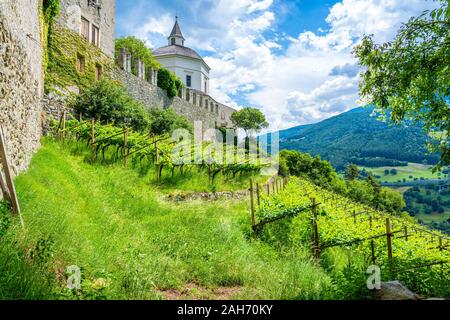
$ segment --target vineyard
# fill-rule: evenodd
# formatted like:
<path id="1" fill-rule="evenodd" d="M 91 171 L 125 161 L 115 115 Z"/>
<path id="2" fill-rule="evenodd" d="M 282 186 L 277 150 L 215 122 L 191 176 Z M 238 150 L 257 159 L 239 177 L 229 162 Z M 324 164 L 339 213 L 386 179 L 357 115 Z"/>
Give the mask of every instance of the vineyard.
<path id="1" fill-rule="evenodd" d="M 177 141 L 168 134 L 156 135 L 149 133 L 136 132 L 126 127 L 120 128 L 113 125 L 105 125 L 97 123 L 93 120 L 89 121 L 67 120 L 64 114 L 59 123 L 54 123 L 53 130 L 61 140 L 72 139 L 85 143 L 86 148 L 90 148 L 92 162 L 99 160 L 110 163 L 122 161 L 126 167 L 131 160 L 136 166 L 150 163 L 155 166 L 157 181 L 161 179 L 163 169 L 168 169 L 173 176 L 177 170 L 182 176 L 185 172 L 195 168 L 200 172 L 206 172 L 211 185 L 219 173 L 232 179 L 239 175 L 259 174 L 262 169 L 271 167 L 272 162 L 270 158 L 260 156 L 263 154 L 258 149 L 256 153 L 246 153 L 244 149 L 236 146 L 232 146 L 217 142 L 210 142 L 194 143 L 183 136 L 179 136 Z"/>
<path id="2" fill-rule="evenodd" d="M 446 290 L 450 287 L 450 270 L 447 266 L 450 262 L 450 239 L 441 233 L 429 230 L 419 224 L 409 217 L 397 217 L 392 215 L 352 201 L 344 197 L 321 188 L 301 178 L 292 178 L 279 193 L 273 194 L 263 193 L 258 196 L 258 202 L 256 206 L 253 228 L 256 233 L 261 233 L 261 227 L 268 223 L 293 217 L 290 229 L 291 238 L 311 244 L 312 252 L 316 260 L 320 261 L 321 255 L 329 249 L 338 247 L 348 249 L 362 256 L 367 266 L 376 265 L 380 267 L 385 280 L 400 279 L 426 293 L 436 288 L 436 282 Z"/>

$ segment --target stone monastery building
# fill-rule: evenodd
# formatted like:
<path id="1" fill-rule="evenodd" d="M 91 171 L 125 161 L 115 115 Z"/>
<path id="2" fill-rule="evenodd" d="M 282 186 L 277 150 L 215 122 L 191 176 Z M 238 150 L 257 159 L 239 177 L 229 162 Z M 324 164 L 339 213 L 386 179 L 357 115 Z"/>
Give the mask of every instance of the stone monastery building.
<path id="1" fill-rule="evenodd" d="M 158 70 L 145 66 L 143 62 L 123 50 L 115 51 L 116 4 L 114 0 L 59 0 L 60 10 L 53 23 L 51 44 L 47 41 L 42 8 L 45 0 L 0 0 L 0 61 L 3 61 L 0 70 L 0 125 L 3 129 L 11 159 L 11 164 L 14 174 L 26 169 L 34 152 L 39 148 L 41 137 L 47 128 L 50 118 L 60 118 L 63 113 L 71 112 L 70 106 L 67 102 L 67 96 L 79 93 L 95 81 L 105 77 L 111 78 L 121 82 L 125 86 L 132 97 L 141 102 L 148 108 L 172 109 L 177 113 L 184 116 L 191 122 L 201 121 L 203 130 L 211 128 L 234 128 L 230 118 L 235 110 L 215 100 L 210 94 L 210 69 L 200 55 L 187 46 L 177 20 L 168 39 L 168 45 L 154 51 L 155 57 L 161 64 L 179 77 L 185 85 L 176 97 L 170 98 L 165 91 L 157 86 Z"/>
<path id="2" fill-rule="evenodd" d="M 186 86 L 177 97 L 170 99 L 157 86 L 157 70 L 150 68 L 146 69 L 143 63 L 122 50 L 115 52 L 115 13 L 116 9 L 115 0 L 60 0 L 60 14 L 56 22 L 64 28 L 76 33 L 92 46 L 99 48 L 103 54 L 112 59 L 116 59 L 117 67 L 112 70 L 113 76 L 124 84 L 132 96 L 150 108 L 172 108 L 192 122 L 201 120 L 204 129 L 216 127 L 232 128 L 230 117 L 235 110 L 216 101 L 209 94 L 210 68 L 199 54 L 192 49 L 185 46 L 185 39 L 181 31 L 177 17 L 172 31 L 168 39 L 168 45 L 154 50 L 153 54 L 161 65 L 179 77 Z M 95 60 L 95 78 L 99 79 L 108 69 L 104 62 Z M 89 57 L 77 54 L 77 69 L 81 72 L 89 62 Z M 78 92 L 78 88 L 71 86 L 68 90 Z"/>

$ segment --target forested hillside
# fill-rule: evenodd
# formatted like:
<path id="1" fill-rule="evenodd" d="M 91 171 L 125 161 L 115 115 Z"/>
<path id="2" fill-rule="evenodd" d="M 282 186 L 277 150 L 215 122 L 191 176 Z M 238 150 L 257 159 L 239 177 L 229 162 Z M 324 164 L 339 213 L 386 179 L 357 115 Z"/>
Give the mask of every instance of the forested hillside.
<path id="1" fill-rule="evenodd" d="M 369 165 L 375 162 L 379 165 L 398 165 L 398 161 L 421 163 L 425 161 L 430 164 L 435 164 L 438 160 L 438 155 L 429 155 L 426 145 L 428 138 L 420 127 L 412 125 L 408 127 L 392 126 L 371 116 L 374 108 L 358 108 L 316 124 L 296 127 L 280 132 L 280 149 L 296 150 L 320 156 L 329 161 L 339 170 L 344 169 L 349 162 L 361 165 Z"/>

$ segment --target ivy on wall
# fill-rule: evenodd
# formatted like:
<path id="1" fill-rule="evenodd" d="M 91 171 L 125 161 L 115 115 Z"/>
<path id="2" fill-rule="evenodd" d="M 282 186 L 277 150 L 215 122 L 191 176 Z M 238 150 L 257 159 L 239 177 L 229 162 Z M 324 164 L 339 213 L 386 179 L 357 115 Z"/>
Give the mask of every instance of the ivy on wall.
<path id="1" fill-rule="evenodd" d="M 152 53 L 151 49 L 148 48 L 143 41 L 133 36 L 126 37 L 122 37 L 115 40 L 115 60 L 118 65 L 119 53 L 120 49 L 124 49 L 132 55 L 132 73 L 137 74 L 136 66 L 136 62 L 138 59 L 142 61 L 146 68 L 153 68 L 157 70 L 161 67 L 160 63 L 156 60 Z"/>
<path id="2" fill-rule="evenodd" d="M 44 76 L 46 75 L 49 58 L 48 48 L 50 43 L 52 39 L 52 34 L 53 24 L 60 11 L 60 0 L 39 0 L 39 12 L 40 30 L 42 50 L 43 57 L 42 58 L 43 67 L 43 71 Z"/>
<path id="3" fill-rule="evenodd" d="M 52 40 L 49 44 L 48 52 L 49 56 L 47 77 L 45 83 L 45 88 L 48 93 L 50 91 L 62 93 L 66 93 L 65 88 L 76 87 L 82 91 L 91 85 L 97 78 L 97 71 L 101 71 L 102 76 L 110 77 L 114 67 L 114 63 L 113 59 L 104 54 L 101 49 L 91 44 L 75 32 L 54 24 L 52 34 Z"/>
<path id="4" fill-rule="evenodd" d="M 183 86 L 182 81 L 175 75 L 168 70 L 162 67 L 153 55 L 152 51 L 147 47 L 143 41 L 133 36 L 129 36 L 127 37 L 123 37 L 116 39 L 115 46 L 115 61 L 117 65 L 119 62 L 119 53 L 120 49 L 125 49 L 128 53 L 132 55 L 132 73 L 137 76 L 136 63 L 138 59 L 142 61 L 146 68 L 153 68 L 159 70 L 158 75 L 158 87 L 166 91 L 169 98 L 176 97 Z M 148 72 L 146 75 L 147 79 L 150 75 Z"/>
<path id="5" fill-rule="evenodd" d="M 163 68 L 161 68 L 158 73 L 158 87 L 166 91 L 169 98 L 172 98 L 178 95 L 179 91 L 183 86 L 183 85 L 182 81 L 167 69 Z"/>

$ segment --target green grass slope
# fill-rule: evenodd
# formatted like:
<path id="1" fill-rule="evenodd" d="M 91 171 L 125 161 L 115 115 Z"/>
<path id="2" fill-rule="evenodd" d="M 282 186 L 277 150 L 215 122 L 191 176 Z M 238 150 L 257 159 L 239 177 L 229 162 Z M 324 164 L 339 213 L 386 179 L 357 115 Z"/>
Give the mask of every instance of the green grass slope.
<path id="1" fill-rule="evenodd" d="M 325 299 L 331 297 L 331 279 L 321 268 L 312 263 L 309 249 L 298 247 L 281 251 L 266 243 L 252 238 L 249 229 L 250 222 L 247 200 L 225 200 L 210 202 L 195 202 L 172 203 L 165 200 L 165 195 L 174 189 L 157 187 L 151 178 L 132 168 L 126 169 L 119 165 L 90 164 L 85 161 L 86 155 L 73 153 L 73 146 L 64 146 L 50 140 L 44 140 L 42 148 L 35 156 L 27 173 L 16 178 L 16 185 L 26 226 L 23 230 L 15 217 L 9 229 L 0 236 L 0 241 L 6 245 L 0 247 L 0 298 L 29 299 L 163 299 L 189 296 L 194 298 L 281 299 Z M 75 292 L 66 289 L 67 266 L 78 265 L 82 272 L 82 289 Z"/>

